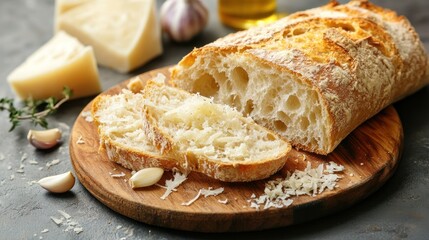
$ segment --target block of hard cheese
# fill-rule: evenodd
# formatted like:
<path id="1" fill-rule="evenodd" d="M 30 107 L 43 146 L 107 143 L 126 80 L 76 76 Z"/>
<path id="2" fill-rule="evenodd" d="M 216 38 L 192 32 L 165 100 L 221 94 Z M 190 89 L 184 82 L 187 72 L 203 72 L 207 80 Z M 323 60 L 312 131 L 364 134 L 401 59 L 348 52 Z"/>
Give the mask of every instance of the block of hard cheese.
<path id="1" fill-rule="evenodd" d="M 88 1 L 92 1 L 90 0 L 55 0 L 55 11 L 54 28 L 55 32 L 58 32 L 59 29 L 58 24 L 58 20 L 61 15 L 66 12 L 77 6 L 82 4 Z"/>
<path id="2" fill-rule="evenodd" d="M 72 98 L 76 98 L 93 95 L 101 91 L 100 81 L 93 51 L 91 47 L 85 47 L 76 39 L 63 32 L 58 32 L 52 39 L 26 59 L 27 60 L 14 70 L 8 77 L 8 81 L 11 87 L 19 98 L 24 99 L 31 97 L 34 99 L 45 99 L 51 97 L 62 98 L 62 91 L 64 86 L 68 86 L 73 92 Z"/>
<path id="3" fill-rule="evenodd" d="M 93 47 L 96 57 L 98 63 L 104 66 L 110 67 L 120 72 L 128 72 L 142 65 L 162 53 L 161 33 L 159 24 L 156 17 L 156 4 L 154 0 L 105 0 L 101 1 L 89 1 L 84 4 L 79 5 L 59 16 L 58 23 L 59 29 L 63 30 L 79 39 L 82 43 Z"/>

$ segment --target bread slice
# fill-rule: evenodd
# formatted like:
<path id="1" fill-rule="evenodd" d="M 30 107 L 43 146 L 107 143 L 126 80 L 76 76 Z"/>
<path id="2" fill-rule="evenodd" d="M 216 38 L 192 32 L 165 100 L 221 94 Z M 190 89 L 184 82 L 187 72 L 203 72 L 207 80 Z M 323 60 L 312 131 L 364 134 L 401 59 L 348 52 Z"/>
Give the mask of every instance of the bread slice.
<path id="1" fill-rule="evenodd" d="M 143 110 L 143 94 L 135 94 L 128 90 L 123 90 L 122 93 L 115 95 L 100 95 L 93 101 L 91 110 L 94 121 L 97 124 L 101 150 L 106 150 L 107 155 L 110 160 L 119 164 L 126 168 L 137 171 L 143 168 L 150 167 L 160 167 L 169 170 L 178 167 L 177 162 L 173 159 L 163 155 L 152 144 L 145 135 L 143 128 L 142 114 Z"/>
<path id="2" fill-rule="evenodd" d="M 374 5 L 364 0 L 356 0 L 341 6 L 333 0 L 326 6 L 292 14 L 272 24 L 231 34 L 203 47 L 195 49 L 181 60 L 172 70 L 171 82 L 174 86 L 209 97 L 213 97 L 215 102 L 230 105 L 252 118 L 258 123 L 276 132 L 289 141 L 297 148 L 321 154 L 327 154 L 333 151 L 342 140 L 359 125 L 390 104 L 418 90 L 428 83 L 429 79 L 423 77 L 428 66 L 428 59 L 423 46 L 416 32 L 406 18 L 393 12 Z"/>
<path id="3" fill-rule="evenodd" d="M 195 94 L 191 94 L 179 89 L 167 86 L 161 82 L 152 80 L 147 83 L 144 90 L 145 106 L 145 123 L 144 128 L 148 137 L 161 152 L 176 159 L 180 164 L 182 168 L 202 173 L 219 180 L 231 182 L 242 182 L 262 179 L 270 176 L 285 165 L 286 155 L 291 149 L 290 145 L 272 132 L 256 124 L 250 117 L 245 117 L 240 113 L 227 105 L 215 104 L 211 99 Z"/>

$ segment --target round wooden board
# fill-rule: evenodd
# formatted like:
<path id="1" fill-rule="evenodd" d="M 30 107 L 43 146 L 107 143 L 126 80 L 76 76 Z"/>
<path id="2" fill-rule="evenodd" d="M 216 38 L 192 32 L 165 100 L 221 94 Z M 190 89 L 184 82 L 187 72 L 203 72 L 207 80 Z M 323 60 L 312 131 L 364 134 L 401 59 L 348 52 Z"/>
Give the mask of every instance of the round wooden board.
<path id="1" fill-rule="evenodd" d="M 383 185 L 396 169 L 401 152 L 403 139 L 402 126 L 398 115 L 394 108 L 390 106 L 363 124 L 347 137 L 333 153 L 323 156 L 300 151 L 292 150 L 284 168 L 270 179 L 285 176 L 286 172 L 304 168 L 309 160 L 314 168 L 322 163 L 333 161 L 344 166 L 345 170 L 339 174 L 341 178 L 336 189 L 328 191 L 314 197 L 308 196 L 295 197 L 291 206 L 278 209 L 257 210 L 250 207 L 248 200 L 254 192 L 257 196 L 262 194 L 266 180 L 247 183 L 224 183 L 197 173 L 190 173 L 187 180 L 165 200 L 160 199 L 166 189 L 156 186 L 133 190 L 126 181 L 131 175 L 130 171 L 108 160 L 105 151 L 99 151 L 99 141 L 95 125 L 81 117 L 77 118 L 70 137 L 70 152 L 71 160 L 78 178 L 91 194 L 114 211 L 139 221 L 149 224 L 176 229 L 203 232 L 229 232 L 259 230 L 280 227 L 311 220 L 346 208 L 366 197 Z M 180 204 L 193 198 L 201 188 L 215 188 L 223 187 L 225 191 L 217 196 L 203 197 L 187 207 Z M 167 67 L 142 74 L 138 77 L 144 81 L 160 73 L 169 76 Z M 114 94 L 126 87 L 126 81 L 101 94 Z M 172 179 L 172 173 L 166 172 L 159 183 L 164 184 L 165 180 Z M 125 177 L 113 178 L 111 174 L 125 173 Z M 91 102 L 82 110 L 89 112 Z M 224 204 L 217 201 L 228 199 L 228 203 Z M 85 142 L 79 143 L 79 139 Z"/>

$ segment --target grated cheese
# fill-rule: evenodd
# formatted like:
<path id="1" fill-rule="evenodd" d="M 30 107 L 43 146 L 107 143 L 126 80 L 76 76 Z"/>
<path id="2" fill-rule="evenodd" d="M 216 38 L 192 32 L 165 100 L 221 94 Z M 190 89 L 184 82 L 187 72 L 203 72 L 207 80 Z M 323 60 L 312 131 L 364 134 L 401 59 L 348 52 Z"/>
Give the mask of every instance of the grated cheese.
<path id="1" fill-rule="evenodd" d="M 264 194 L 258 197 L 256 195 L 252 194 L 248 202 L 250 202 L 250 207 L 258 210 L 261 206 L 265 209 L 274 208 L 281 208 L 290 206 L 294 201 L 290 197 L 303 195 L 314 196 L 321 193 L 326 189 L 332 190 L 338 186 L 337 183 L 340 177 L 332 172 L 338 172 L 344 170 L 344 167 L 333 162 L 329 162 L 328 165 L 320 164 L 317 168 L 312 168 L 310 162 L 307 162 L 307 165 L 304 171 L 296 170 L 291 174 L 289 171 L 285 179 L 280 178 L 270 181 L 265 184 Z"/>
<path id="2" fill-rule="evenodd" d="M 61 210 L 57 210 L 64 218 L 69 219 L 72 217 L 67 213 L 66 212 Z"/>
<path id="3" fill-rule="evenodd" d="M 202 195 L 205 197 L 212 196 L 216 196 L 223 192 L 224 190 L 225 189 L 221 187 L 217 189 L 212 190 L 212 187 L 207 188 L 209 189 L 200 189 L 198 193 L 194 198 L 187 202 L 180 204 L 183 206 L 188 206 L 190 205 L 200 198 L 201 194 Z"/>
<path id="4" fill-rule="evenodd" d="M 220 200 L 219 198 L 218 202 L 224 204 L 226 204 L 230 201 L 228 199 Z"/>
<path id="5" fill-rule="evenodd" d="M 31 165 L 38 165 L 38 162 L 34 160 L 30 160 L 27 162 Z"/>
<path id="6" fill-rule="evenodd" d="M 83 227 L 76 221 L 74 221 L 70 215 L 64 211 L 60 210 L 56 210 L 61 214 L 61 217 L 55 217 L 51 216 L 50 219 L 58 226 L 66 226 L 66 228 L 62 231 L 67 232 L 71 230 L 72 230 L 77 234 L 81 233 L 83 231 Z"/>
<path id="7" fill-rule="evenodd" d="M 83 111 L 81 114 L 81 115 L 85 120 L 85 121 L 89 122 L 93 122 L 93 118 L 91 112 L 89 111 Z"/>
<path id="8" fill-rule="evenodd" d="M 344 170 L 344 166 L 336 164 L 336 163 L 331 161 L 326 167 L 326 168 L 325 172 L 329 173 L 340 172 Z"/>
<path id="9" fill-rule="evenodd" d="M 53 217 L 52 216 L 50 217 L 53 222 L 57 225 L 61 225 L 63 223 L 63 219 L 59 218 L 61 219 Z"/>
<path id="10" fill-rule="evenodd" d="M 48 168 L 54 165 L 56 165 L 60 163 L 60 160 L 59 159 L 55 159 L 50 162 L 46 163 L 46 167 L 48 167 Z"/>
<path id="11" fill-rule="evenodd" d="M 22 162 L 26 160 L 28 156 L 27 153 L 23 153 L 22 157 L 21 155 L 21 160 L 20 161 Z"/>
<path id="12" fill-rule="evenodd" d="M 114 174 L 110 172 L 109 173 L 112 178 L 120 178 L 125 176 L 125 174 L 126 173 L 122 172 L 118 174 Z"/>
<path id="13" fill-rule="evenodd" d="M 78 141 L 77 139 L 76 144 L 85 144 L 85 142 L 82 136 L 79 136 Z"/>
<path id="14" fill-rule="evenodd" d="M 165 184 L 166 190 L 165 192 L 160 198 L 164 200 L 182 183 L 187 179 L 187 174 L 184 174 L 177 171 L 175 171 L 173 177 L 173 179 L 167 180 L 166 180 Z"/>

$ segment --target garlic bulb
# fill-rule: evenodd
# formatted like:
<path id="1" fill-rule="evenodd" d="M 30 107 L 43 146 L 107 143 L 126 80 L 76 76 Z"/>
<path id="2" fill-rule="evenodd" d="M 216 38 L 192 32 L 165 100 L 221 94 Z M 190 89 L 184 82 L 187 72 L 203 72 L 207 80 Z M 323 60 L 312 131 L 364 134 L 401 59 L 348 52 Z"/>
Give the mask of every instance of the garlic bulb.
<path id="1" fill-rule="evenodd" d="M 208 12 L 206 8 L 200 0 L 168 0 L 162 4 L 160 14 L 162 30 L 167 33 L 171 39 L 180 42 L 188 41 L 203 30 L 207 23 L 208 17 Z"/>

